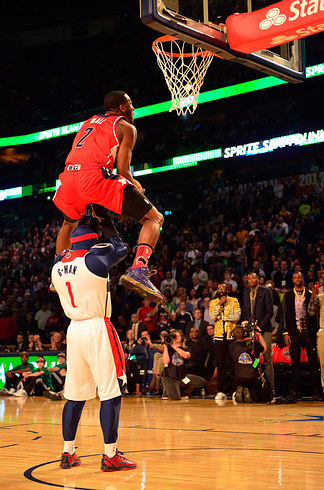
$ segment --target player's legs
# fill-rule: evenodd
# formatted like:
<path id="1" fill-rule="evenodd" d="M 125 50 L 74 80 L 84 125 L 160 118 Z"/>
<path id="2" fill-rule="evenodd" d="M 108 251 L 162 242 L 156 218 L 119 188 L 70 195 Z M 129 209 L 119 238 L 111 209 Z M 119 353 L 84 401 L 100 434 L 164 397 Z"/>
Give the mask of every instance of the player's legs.
<path id="1" fill-rule="evenodd" d="M 157 290 L 149 279 L 150 274 L 148 268 L 148 262 L 154 248 L 159 238 L 160 232 L 164 219 L 161 213 L 135 188 L 129 186 L 125 188 L 122 214 L 132 217 L 142 224 L 142 228 L 139 237 L 137 251 L 132 267 L 121 278 L 122 284 L 126 287 L 137 291 L 142 296 L 157 303 L 163 301 L 163 296 L 161 292 Z"/>
<path id="2" fill-rule="evenodd" d="M 64 216 L 64 220 L 60 230 L 57 236 L 56 245 L 56 255 L 67 249 L 71 249 L 71 245 L 70 238 L 72 231 L 76 228 L 78 224 L 78 220 L 75 220 L 77 221 L 71 219 L 66 216 Z"/>
<path id="3" fill-rule="evenodd" d="M 123 456 L 123 453 L 118 452 L 116 445 L 118 431 L 119 417 L 121 402 L 121 396 L 101 402 L 100 415 L 100 422 L 104 438 L 105 448 L 101 463 L 101 470 L 106 472 L 130 469 L 136 468 L 136 462 L 129 460 Z"/>
<path id="4" fill-rule="evenodd" d="M 141 245 L 148 245 L 152 251 L 155 247 L 160 235 L 160 230 L 164 222 L 164 218 L 162 214 L 158 212 L 156 208 L 152 207 L 148 212 L 140 221 L 142 228 L 139 236 L 138 243 L 139 243 L 138 248 L 139 249 Z M 138 249 L 136 255 L 132 268 L 134 268 L 143 265 L 147 266 L 148 258 L 146 261 L 146 256 L 142 257 Z"/>
<path id="5" fill-rule="evenodd" d="M 67 400 L 63 410 L 62 417 L 62 430 L 64 442 L 64 446 L 63 451 L 61 457 L 60 468 L 69 468 L 80 465 L 81 463 L 80 459 L 76 456 L 75 451 L 75 438 L 79 422 L 85 402 L 86 401 L 75 401 Z"/>
<path id="6" fill-rule="evenodd" d="M 111 459 L 116 453 L 116 443 L 118 435 L 119 416 L 120 412 L 121 402 L 121 396 L 108 400 L 102 401 L 100 409 L 100 422 L 103 434 L 104 441 L 105 445 L 105 454 Z"/>

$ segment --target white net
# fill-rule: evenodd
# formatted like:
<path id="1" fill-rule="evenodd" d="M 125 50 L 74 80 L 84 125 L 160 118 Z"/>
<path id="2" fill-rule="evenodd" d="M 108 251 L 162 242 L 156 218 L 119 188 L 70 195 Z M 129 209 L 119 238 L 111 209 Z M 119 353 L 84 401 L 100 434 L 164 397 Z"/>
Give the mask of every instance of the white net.
<path id="1" fill-rule="evenodd" d="M 169 111 L 176 110 L 178 115 L 184 115 L 188 112 L 192 114 L 195 110 L 197 106 L 200 89 L 203 84 L 205 75 L 214 55 L 208 51 L 204 51 L 200 48 L 170 36 L 164 36 L 153 42 L 153 50 L 156 55 L 158 64 L 164 75 L 169 90 L 172 96 L 172 104 Z"/>

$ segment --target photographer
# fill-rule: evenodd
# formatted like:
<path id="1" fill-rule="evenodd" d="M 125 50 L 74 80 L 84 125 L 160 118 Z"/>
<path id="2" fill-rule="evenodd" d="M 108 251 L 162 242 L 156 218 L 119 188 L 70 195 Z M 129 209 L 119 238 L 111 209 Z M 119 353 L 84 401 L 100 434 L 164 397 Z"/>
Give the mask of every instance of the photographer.
<path id="1" fill-rule="evenodd" d="M 183 341 L 183 332 L 180 330 L 171 330 L 170 334 L 164 336 L 163 350 L 162 359 L 165 366 L 164 391 L 167 396 L 172 400 L 180 400 L 182 395 L 184 395 L 200 388 L 204 383 L 204 379 L 198 376 L 186 374 L 185 364 L 184 360 L 188 360 L 191 356 L 190 352 L 186 348 Z"/>
<path id="2" fill-rule="evenodd" d="M 261 334 L 261 329 L 258 327 L 254 327 L 249 324 L 234 327 L 232 334 L 235 341 L 230 347 L 230 352 L 233 359 L 235 371 L 235 379 L 236 391 L 233 395 L 233 399 L 238 403 L 266 402 L 270 402 L 273 398 L 271 386 L 267 380 L 263 378 L 258 368 L 259 362 L 259 356 L 261 352 L 266 352 L 267 348 L 266 344 Z M 256 340 L 255 336 L 258 336 L 258 340 Z"/>

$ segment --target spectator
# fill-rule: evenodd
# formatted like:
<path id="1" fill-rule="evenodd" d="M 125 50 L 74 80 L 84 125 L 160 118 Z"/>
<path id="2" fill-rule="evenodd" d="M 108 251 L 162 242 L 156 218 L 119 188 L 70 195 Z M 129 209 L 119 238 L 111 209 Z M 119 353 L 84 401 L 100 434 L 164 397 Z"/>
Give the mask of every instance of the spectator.
<path id="1" fill-rule="evenodd" d="M 213 322 L 213 321 L 210 316 L 209 307 L 211 298 L 207 296 L 206 295 L 203 299 L 202 306 L 200 303 L 199 306 L 200 308 L 202 313 L 202 317 L 205 322 L 207 322 L 207 324 L 212 324 Z M 202 335 L 205 335 L 205 333 L 202 333 Z"/>
<path id="2" fill-rule="evenodd" d="M 209 308 L 211 317 L 215 324 L 214 330 L 215 350 L 217 362 L 218 396 L 226 395 L 229 392 L 233 392 L 234 388 L 234 379 L 233 366 L 230 361 L 229 348 L 233 341 L 232 332 L 240 318 L 241 310 L 238 300 L 233 297 L 227 295 L 227 285 L 221 282 L 218 286 L 218 297 L 211 301 Z M 230 385 L 228 384 L 226 374 L 227 365 L 230 367 L 231 376 Z"/>
<path id="3" fill-rule="evenodd" d="M 29 340 L 28 349 L 28 351 L 40 351 L 44 350 L 43 348 L 43 344 L 42 344 L 40 335 L 36 334 L 31 337 L 33 338 Z"/>
<path id="4" fill-rule="evenodd" d="M 35 315 L 35 319 L 37 323 L 38 331 L 39 335 L 41 335 L 43 340 L 45 339 L 46 328 L 47 322 L 52 313 L 50 309 L 49 310 L 48 305 L 46 302 L 42 302 L 41 307 L 36 313 Z"/>
<path id="5" fill-rule="evenodd" d="M 54 332 L 52 336 L 51 337 L 51 348 L 50 350 L 58 351 L 61 350 L 66 350 L 66 343 L 63 342 L 61 334 L 58 332 Z"/>
<path id="6" fill-rule="evenodd" d="M 276 272 L 273 276 L 273 280 L 275 288 L 279 290 L 282 290 L 284 286 L 288 289 L 292 289 L 292 274 L 288 267 L 287 261 L 283 260 L 282 259 L 280 266 L 280 270 Z"/>
<path id="7" fill-rule="evenodd" d="M 149 304 L 151 304 L 149 300 L 145 298 L 142 302 L 143 306 L 139 309 L 137 313 L 138 313 L 139 321 L 143 323 L 147 328 L 147 329 L 153 337 L 157 337 L 156 317 L 154 313 L 154 308 Z"/>
<path id="8" fill-rule="evenodd" d="M 294 286 L 293 290 L 287 292 L 284 296 L 282 304 L 283 318 L 283 336 L 285 345 L 289 347 L 291 359 L 292 382 L 290 396 L 293 402 L 297 400 L 301 394 L 301 381 L 300 360 L 301 348 L 305 347 L 307 354 L 312 383 L 313 399 L 317 400 L 321 399 L 321 392 L 319 374 L 317 363 L 316 343 L 317 325 L 316 318 L 308 313 L 308 308 L 311 297 L 310 291 L 304 287 L 303 277 L 300 272 L 293 273 L 293 282 Z"/>
<path id="9" fill-rule="evenodd" d="M 243 295 L 243 309 L 241 321 L 246 323 L 257 322 L 258 327 L 260 327 L 267 349 L 264 353 L 265 372 L 273 393 L 275 392 L 274 377 L 274 370 L 271 356 L 272 334 L 272 328 L 271 321 L 273 314 L 273 302 L 271 290 L 264 286 L 259 286 L 259 279 L 255 273 L 249 273 L 248 276 L 249 289 L 245 289 Z"/>
<path id="10" fill-rule="evenodd" d="M 168 306 L 166 299 L 164 299 L 161 303 L 156 305 L 154 309 L 154 314 L 156 317 L 157 325 L 157 329 L 160 336 L 161 331 L 165 330 L 169 330 L 171 328 L 172 316 L 172 306 L 170 303 Z"/>
<path id="11" fill-rule="evenodd" d="M 48 368 L 49 373 L 50 371 L 53 390 L 45 390 L 43 394 L 46 397 L 53 400 L 63 400 L 63 390 L 65 382 L 67 365 L 66 362 L 66 356 L 64 352 L 59 352 L 57 356 L 58 360 L 58 365 L 53 367 Z"/>
<path id="12" fill-rule="evenodd" d="M 48 370 L 45 366 L 45 358 L 41 356 L 36 360 L 38 368 L 32 372 L 31 370 L 22 372 L 22 378 L 17 386 L 17 390 L 13 395 L 17 397 L 34 396 L 39 396 L 43 395 L 44 390 L 54 390 L 51 381 L 51 376 Z"/>
<path id="13" fill-rule="evenodd" d="M 141 396 L 140 385 L 140 379 L 139 368 L 135 360 L 129 358 L 129 354 L 130 352 L 128 348 L 124 346 L 124 356 L 126 368 L 127 382 L 127 390 L 128 394 L 137 396 Z"/>
<path id="14" fill-rule="evenodd" d="M 27 352 L 21 352 L 20 355 L 21 364 L 16 365 L 14 368 L 5 372 L 5 383 L 4 388 L 0 390 L 0 395 L 13 395 L 16 390 L 18 385 L 22 378 L 22 374 L 28 371 L 33 372 L 35 369 L 32 363 L 28 363 L 29 356 Z"/>
<path id="15" fill-rule="evenodd" d="M 203 288 L 198 277 L 197 276 L 193 276 L 192 279 L 192 287 L 196 292 L 196 296 L 197 298 L 201 298 L 202 296 L 202 292 Z"/>
<path id="16" fill-rule="evenodd" d="M 171 295 L 173 295 L 177 289 L 178 287 L 178 285 L 176 279 L 172 278 L 172 274 L 171 270 L 167 270 L 166 273 L 166 278 L 162 281 L 161 286 L 161 291 L 164 295 L 165 290 L 168 289 L 171 291 Z"/>
<path id="17" fill-rule="evenodd" d="M 144 346 L 146 350 L 147 358 L 146 371 L 144 376 L 143 385 L 146 386 L 145 392 L 151 391 L 150 388 L 152 385 L 154 377 L 157 373 L 154 370 L 154 360 L 156 354 L 162 354 L 163 349 L 161 344 L 156 344 L 152 342 L 150 335 L 148 331 L 142 331 L 141 337 L 138 341 L 138 346 Z M 162 379 L 156 376 L 155 377 L 154 395 L 159 393 L 159 383 Z"/>
<path id="18" fill-rule="evenodd" d="M 212 350 L 210 345 L 201 338 L 199 331 L 196 327 L 191 327 L 189 334 L 189 341 L 185 342 L 188 348 L 191 355 L 190 359 L 186 362 L 186 372 L 192 374 L 205 378 L 207 374 L 207 365 L 209 358 L 212 354 Z"/>
<path id="19" fill-rule="evenodd" d="M 47 321 L 47 325 L 46 330 L 51 333 L 59 331 L 61 327 L 61 318 L 58 314 L 58 313 L 57 309 L 54 308 L 51 312 L 51 314 L 48 319 Z"/>
<path id="20" fill-rule="evenodd" d="M 238 230 L 236 234 L 235 239 L 239 246 L 240 247 L 242 247 L 244 242 L 245 237 L 246 238 L 249 239 L 249 233 L 247 229 L 246 230 L 243 223 L 240 223 L 238 226 Z M 235 245 L 235 242 L 234 243 Z"/>
<path id="21" fill-rule="evenodd" d="M 234 293 L 236 292 L 238 288 L 238 284 L 231 276 L 231 271 L 229 270 L 225 270 L 224 275 L 224 283 L 233 285 L 232 286 L 232 290 Z"/>
<path id="22" fill-rule="evenodd" d="M 131 316 L 130 327 L 131 331 L 132 329 L 134 333 L 134 337 L 135 341 L 137 341 L 139 337 L 140 338 L 142 331 L 147 330 L 147 326 L 144 323 L 140 322 L 139 323 L 139 318 L 137 313 L 133 313 Z"/>
<path id="23" fill-rule="evenodd" d="M 5 305 L 0 313 L 0 344 L 4 344 L 8 345 L 14 342 L 17 328 L 16 322 L 12 316 L 10 311 L 8 307 Z"/>
<path id="24" fill-rule="evenodd" d="M 36 334 L 38 330 L 37 322 L 36 321 L 34 317 L 34 315 L 32 311 L 27 311 L 25 316 L 24 316 L 19 320 L 18 321 L 18 326 L 19 328 L 26 336 L 30 334 Z"/>
<path id="25" fill-rule="evenodd" d="M 193 309 L 197 308 L 199 300 L 200 299 L 196 297 L 196 291 L 193 287 L 189 292 L 189 298 L 188 300 L 191 304 L 193 308 Z"/>
<path id="26" fill-rule="evenodd" d="M 197 277 L 199 280 L 199 285 L 203 287 L 207 282 L 208 280 L 208 276 L 207 272 L 202 269 L 200 263 L 197 263 L 195 266 L 195 271 L 192 275 L 192 280 Z"/>
<path id="27" fill-rule="evenodd" d="M 184 333 L 186 330 L 187 325 L 192 319 L 192 318 L 191 314 L 186 311 L 186 301 L 180 301 L 179 305 L 175 310 L 173 314 L 172 318 L 174 325 L 174 326 L 177 330 L 181 330 Z"/>
<path id="28" fill-rule="evenodd" d="M 189 333 L 192 327 L 194 327 L 198 329 L 200 337 L 203 337 L 207 332 L 207 328 L 208 322 L 203 319 L 203 317 L 202 310 L 199 308 L 195 308 L 193 315 L 195 317 L 189 321 L 186 326 L 185 333 L 185 338 L 189 340 Z"/>
<path id="29" fill-rule="evenodd" d="M 125 346 L 130 352 L 132 348 L 133 347 L 138 344 L 137 343 L 135 338 L 135 334 L 133 330 L 131 329 L 129 329 L 126 334 L 126 341 Z"/>
<path id="30" fill-rule="evenodd" d="M 151 382 L 148 387 L 144 389 L 144 392 L 150 393 L 153 392 L 153 395 L 158 395 L 160 391 L 161 379 L 163 373 L 164 367 L 162 356 L 163 351 L 163 347 L 164 337 L 169 333 L 166 331 L 162 331 L 160 335 L 160 339 L 162 344 L 156 346 L 157 350 L 154 354 L 153 369 L 153 376 Z"/>
<path id="31" fill-rule="evenodd" d="M 18 332 L 16 338 L 17 341 L 15 346 L 14 349 L 15 352 L 19 352 L 26 351 L 28 348 L 28 343 L 26 339 L 25 341 L 24 335 L 20 332 Z"/>

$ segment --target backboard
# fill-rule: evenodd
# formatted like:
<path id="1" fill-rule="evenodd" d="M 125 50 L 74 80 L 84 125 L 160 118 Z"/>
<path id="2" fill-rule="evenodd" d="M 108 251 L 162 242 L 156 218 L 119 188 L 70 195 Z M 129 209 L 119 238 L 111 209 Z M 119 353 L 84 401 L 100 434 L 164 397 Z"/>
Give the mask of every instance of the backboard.
<path id="1" fill-rule="evenodd" d="M 300 39 L 269 49 L 261 50 L 251 54 L 244 54 L 230 49 L 227 39 L 225 23 L 227 17 L 235 12 L 249 12 L 263 8 L 272 3 L 266 0 L 145 0 L 140 0 L 140 12 L 142 23 L 158 31 L 175 37 L 212 52 L 222 59 L 239 63 L 258 70 L 265 74 L 274 76 L 289 82 L 302 82 L 305 78 L 305 55 L 304 40 Z"/>

